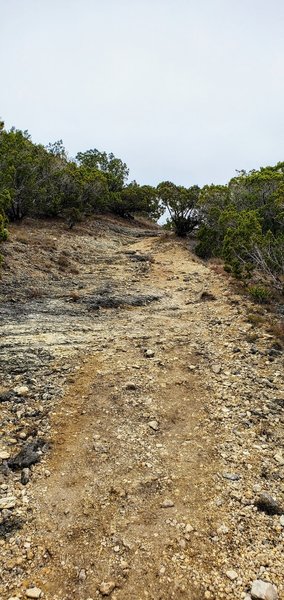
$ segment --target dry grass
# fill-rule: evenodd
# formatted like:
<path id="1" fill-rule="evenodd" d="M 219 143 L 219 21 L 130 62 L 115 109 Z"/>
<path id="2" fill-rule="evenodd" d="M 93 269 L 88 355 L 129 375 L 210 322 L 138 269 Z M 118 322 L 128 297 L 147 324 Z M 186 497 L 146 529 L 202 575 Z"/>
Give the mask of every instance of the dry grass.
<path id="1" fill-rule="evenodd" d="M 29 288 L 26 293 L 27 298 L 32 299 L 39 299 L 43 297 L 44 295 L 43 290 L 39 288 L 31 287 L 33 288 Z"/>
<path id="2" fill-rule="evenodd" d="M 284 350 L 284 321 L 280 321 L 276 323 L 275 323 L 270 326 L 269 331 L 275 338 L 278 343 L 280 343 L 281 346 Z"/>

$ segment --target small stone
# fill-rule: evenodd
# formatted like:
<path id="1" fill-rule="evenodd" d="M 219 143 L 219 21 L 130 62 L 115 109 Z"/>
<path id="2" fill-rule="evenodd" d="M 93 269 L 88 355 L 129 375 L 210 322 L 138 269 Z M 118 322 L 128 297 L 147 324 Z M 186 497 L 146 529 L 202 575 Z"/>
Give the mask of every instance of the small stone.
<path id="1" fill-rule="evenodd" d="M 280 463 L 280 466 L 284 466 L 284 458 L 282 454 L 278 453 L 277 452 L 274 456 L 274 458 L 279 465 Z"/>
<path id="2" fill-rule="evenodd" d="M 256 580 L 252 583 L 251 594 L 253 600 L 278 600 L 278 594 L 276 589 L 275 586 L 270 583 L 260 580 Z"/>
<path id="3" fill-rule="evenodd" d="M 283 514 L 280 518 L 280 524 L 283 528 L 284 526 L 284 516 Z"/>
<path id="4" fill-rule="evenodd" d="M 16 504 L 16 498 L 12 496 L 6 496 L 8 497 L 1 498 L 0 501 L 0 510 L 14 508 Z"/>
<path id="5" fill-rule="evenodd" d="M 105 596 L 109 596 L 112 592 L 115 589 L 116 585 L 114 581 L 110 581 L 108 582 L 102 582 L 99 587 L 99 590 L 101 594 Z"/>
<path id="6" fill-rule="evenodd" d="M 229 533 L 229 529 L 226 525 L 222 524 L 217 530 L 217 533 L 220 534 L 225 534 Z"/>
<path id="7" fill-rule="evenodd" d="M 42 593 L 40 589 L 36 587 L 25 590 L 27 591 L 26 592 L 26 597 L 34 599 L 36 599 L 40 598 L 41 594 Z"/>
<path id="8" fill-rule="evenodd" d="M 86 573 L 85 569 L 81 569 L 78 576 L 79 581 L 82 583 L 86 580 Z"/>
<path id="9" fill-rule="evenodd" d="M 265 492 L 262 492 L 255 501 L 255 505 L 258 509 L 258 510 L 270 515 L 282 514 L 284 512 L 277 501 L 269 494 Z"/>
<path id="10" fill-rule="evenodd" d="M 125 389 L 128 390 L 136 390 L 137 388 L 136 384 L 133 382 L 128 382 L 127 384 L 126 382 Z"/>
<path id="11" fill-rule="evenodd" d="M 0 451 L 0 459 L 2 460 L 6 460 L 10 457 L 10 453 L 6 451 L 2 450 L 4 451 Z"/>
<path id="12" fill-rule="evenodd" d="M 193 532 L 194 530 L 193 526 L 191 524 L 187 524 L 185 528 L 185 533 L 188 534 Z"/>
<path id="13" fill-rule="evenodd" d="M 30 478 L 30 469 L 28 468 L 24 468 L 21 473 L 21 481 L 22 485 L 26 485 L 29 482 Z"/>
<path id="14" fill-rule="evenodd" d="M 163 508 L 167 508 L 174 507 L 174 503 L 173 501 L 169 499 L 165 499 L 161 504 L 160 506 Z"/>
<path id="15" fill-rule="evenodd" d="M 232 581 L 233 581 L 238 578 L 238 575 L 236 571 L 232 570 L 228 570 L 227 572 L 226 570 L 226 576 Z"/>
<path id="16" fill-rule="evenodd" d="M 230 473 L 226 472 L 224 473 L 223 474 L 223 478 L 233 481 L 237 481 L 240 480 L 241 476 L 235 473 Z"/>
<path id="17" fill-rule="evenodd" d="M 145 356 L 148 358 L 151 358 L 155 356 L 155 354 L 153 350 L 149 349 L 148 348 L 145 352 Z"/>
<path id="18" fill-rule="evenodd" d="M 153 421 L 149 421 L 148 426 L 149 424 L 149 427 L 155 431 L 157 431 L 159 429 L 159 425 L 157 421 L 155 420 L 151 420 Z"/>
<path id="19" fill-rule="evenodd" d="M 217 364 L 216 365 L 212 365 L 212 369 L 213 373 L 218 374 L 221 372 L 221 365 Z"/>
<path id="20" fill-rule="evenodd" d="M 13 391 L 19 396 L 25 397 L 27 396 L 29 392 L 29 388 L 26 386 L 16 386 Z"/>

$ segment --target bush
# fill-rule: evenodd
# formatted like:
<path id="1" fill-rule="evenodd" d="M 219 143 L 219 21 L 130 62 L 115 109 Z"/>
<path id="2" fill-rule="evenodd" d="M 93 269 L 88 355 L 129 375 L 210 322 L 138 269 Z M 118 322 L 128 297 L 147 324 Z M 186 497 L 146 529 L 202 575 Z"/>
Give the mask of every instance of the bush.
<path id="1" fill-rule="evenodd" d="M 248 288 L 248 292 L 252 299 L 258 303 L 261 304 L 267 303 L 270 301 L 271 295 L 270 290 L 265 287 L 261 285 L 253 285 Z"/>

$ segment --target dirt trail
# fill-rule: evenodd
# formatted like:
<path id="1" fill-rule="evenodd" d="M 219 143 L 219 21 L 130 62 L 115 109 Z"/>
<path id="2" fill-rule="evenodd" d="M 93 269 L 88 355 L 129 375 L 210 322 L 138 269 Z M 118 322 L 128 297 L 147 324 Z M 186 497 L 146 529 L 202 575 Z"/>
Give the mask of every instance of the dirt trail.
<path id="1" fill-rule="evenodd" d="M 254 497 L 262 490 L 283 495 L 283 467 L 274 457 L 283 417 L 270 410 L 276 427 L 271 433 L 267 414 L 254 415 L 250 406 L 263 410 L 264 403 L 281 399 L 283 380 L 280 352 L 270 363 L 266 353 L 271 344 L 271 337 L 263 332 L 256 351 L 251 353 L 250 325 L 246 319 L 246 303 L 231 292 L 226 281 L 191 256 L 185 245 L 164 237 L 137 237 L 105 230 L 100 246 L 92 247 L 93 265 L 89 261 L 79 274 L 85 288 L 74 298 L 74 313 L 69 313 L 69 330 L 59 310 L 49 314 L 49 332 L 38 324 L 29 341 L 32 345 L 39 343 L 52 354 L 52 372 L 62 374 L 62 369 L 67 369 L 62 398 L 54 403 L 48 430 L 52 448 L 39 465 L 33 468 L 33 480 L 26 486 L 33 515 L 18 539 L 26 540 L 27 566 L 18 565 L 13 583 L 8 585 L 3 600 L 12 596 L 25 597 L 25 587 L 39 586 L 46 600 L 88 600 L 110 595 L 112 600 L 234 598 L 244 597 L 254 579 L 260 576 L 278 586 L 279 599 L 284 597 L 281 579 L 281 553 L 283 530 L 277 514 L 273 516 L 255 510 Z M 145 294 L 159 298 L 144 305 L 107 308 L 94 306 L 94 285 L 100 299 L 140 297 Z M 262 478 L 261 473 L 268 460 L 273 477 Z M 84 238 L 83 247 L 94 242 Z"/>

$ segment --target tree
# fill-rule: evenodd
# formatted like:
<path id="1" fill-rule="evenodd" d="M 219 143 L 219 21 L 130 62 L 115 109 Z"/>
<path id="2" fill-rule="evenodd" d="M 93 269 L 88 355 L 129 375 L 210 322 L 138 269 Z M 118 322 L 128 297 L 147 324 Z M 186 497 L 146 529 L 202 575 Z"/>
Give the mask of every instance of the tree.
<path id="1" fill-rule="evenodd" d="M 197 208 L 197 203 L 200 191 L 199 187 L 195 185 L 189 188 L 178 186 L 171 182 L 167 181 L 160 183 L 157 187 L 157 192 L 163 207 L 169 211 L 170 217 L 177 235 L 183 237 L 192 231 L 199 224 L 199 214 Z"/>
<path id="2" fill-rule="evenodd" d="M 118 192 L 110 194 L 110 202 L 109 206 L 111 211 L 123 217 L 128 217 L 136 213 L 144 214 L 156 220 L 160 217 L 164 209 L 161 207 L 156 189 L 153 187 L 148 185 L 140 186 L 135 180 Z"/>
<path id="3" fill-rule="evenodd" d="M 76 159 L 80 165 L 101 171 L 105 174 L 108 183 L 109 191 L 115 193 L 121 191 L 128 178 L 129 170 L 126 164 L 120 159 L 116 158 L 114 154 L 112 153 L 101 152 L 96 149 L 91 149 L 85 152 L 80 152 L 76 155 Z"/>

